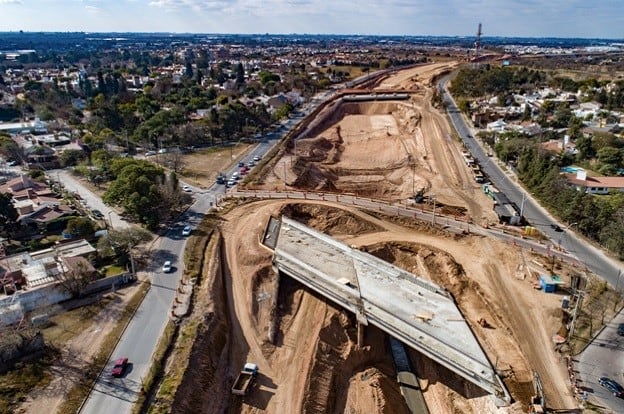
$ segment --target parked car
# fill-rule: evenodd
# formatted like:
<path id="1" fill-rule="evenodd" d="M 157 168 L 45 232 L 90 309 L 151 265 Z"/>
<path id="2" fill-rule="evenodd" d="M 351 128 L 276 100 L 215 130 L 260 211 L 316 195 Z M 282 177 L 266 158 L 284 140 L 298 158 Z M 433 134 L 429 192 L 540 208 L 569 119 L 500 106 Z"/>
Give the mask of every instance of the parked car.
<path id="1" fill-rule="evenodd" d="M 100 219 L 104 218 L 104 217 L 103 213 L 99 210 L 97 209 L 93 209 L 92 212 L 93 216 L 98 219 Z"/>
<path id="2" fill-rule="evenodd" d="M 172 271 L 172 266 L 171 261 L 165 261 L 162 268 L 163 273 L 168 273 Z"/>
<path id="3" fill-rule="evenodd" d="M 183 228 L 182 233 L 182 235 L 185 236 L 187 236 L 191 234 L 192 230 L 191 226 L 187 225 Z"/>
<path id="4" fill-rule="evenodd" d="M 624 323 L 620 324 L 619 323 L 617 331 L 620 336 L 624 336 Z"/>
<path id="5" fill-rule="evenodd" d="M 184 192 L 192 192 L 192 188 L 190 186 L 186 185 L 185 184 L 182 188 Z"/>
<path id="6" fill-rule="evenodd" d="M 622 397 L 624 394 L 624 389 L 620 384 L 613 380 L 607 377 L 601 377 L 598 382 L 602 386 L 611 392 L 614 396 L 618 397 Z"/>
<path id="7" fill-rule="evenodd" d="M 114 377 L 121 377 L 123 374 L 128 364 L 128 358 L 124 357 L 116 360 L 114 365 L 111 371 L 111 375 Z"/>
<path id="8" fill-rule="evenodd" d="M 145 154 L 146 157 L 151 156 L 152 156 L 156 155 L 156 152 L 154 151 L 147 151 Z"/>
<path id="9" fill-rule="evenodd" d="M 557 232 L 563 232 L 563 230 L 559 225 L 555 224 L 551 224 L 550 227 Z"/>
<path id="10" fill-rule="evenodd" d="M 253 161 L 257 162 L 260 161 L 260 156 L 254 156 Z"/>
<path id="11" fill-rule="evenodd" d="M 238 163 L 238 167 L 243 167 L 245 165 L 243 161 L 239 161 Z"/>
<path id="12" fill-rule="evenodd" d="M 228 180 L 226 184 L 228 186 L 226 187 L 231 187 L 237 184 L 237 183 L 235 179 L 231 179 L 229 180 Z"/>

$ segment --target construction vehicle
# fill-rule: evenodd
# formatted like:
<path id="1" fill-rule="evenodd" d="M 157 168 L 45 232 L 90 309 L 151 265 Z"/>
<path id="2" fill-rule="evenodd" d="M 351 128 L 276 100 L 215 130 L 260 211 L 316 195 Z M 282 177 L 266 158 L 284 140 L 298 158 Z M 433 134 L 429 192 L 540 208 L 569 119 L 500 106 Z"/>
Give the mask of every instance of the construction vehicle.
<path id="1" fill-rule="evenodd" d="M 414 193 L 413 197 L 412 197 L 415 203 L 422 203 L 424 200 L 424 196 L 425 190 L 423 187 L 416 192 Z"/>
<path id="2" fill-rule="evenodd" d="M 239 395 L 246 395 L 254 380 L 258 372 L 258 367 L 256 363 L 246 363 L 236 379 L 232 387 L 232 394 Z"/>

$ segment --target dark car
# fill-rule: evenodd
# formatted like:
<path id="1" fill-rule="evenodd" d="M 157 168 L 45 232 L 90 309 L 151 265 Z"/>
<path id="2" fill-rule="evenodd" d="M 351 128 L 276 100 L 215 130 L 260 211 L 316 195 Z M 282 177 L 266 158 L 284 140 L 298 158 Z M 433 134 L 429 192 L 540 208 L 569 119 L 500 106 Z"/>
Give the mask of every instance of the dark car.
<path id="1" fill-rule="evenodd" d="M 128 358 L 123 357 L 125 358 L 120 358 L 116 360 L 111 372 L 112 377 L 121 377 L 123 374 L 128 364 Z"/>
<path id="2" fill-rule="evenodd" d="M 102 212 L 96 209 L 93 209 L 92 212 L 93 216 L 98 219 L 102 219 L 104 216 Z"/>
<path id="3" fill-rule="evenodd" d="M 550 227 L 557 232 L 562 232 L 563 230 L 559 225 L 555 224 L 551 224 Z"/>
<path id="4" fill-rule="evenodd" d="M 624 388 L 619 384 L 615 381 L 607 377 L 601 377 L 598 382 L 602 386 L 611 392 L 614 396 L 618 397 L 622 397 L 624 394 Z"/>
<path id="5" fill-rule="evenodd" d="M 620 336 L 624 336 L 624 323 L 620 324 L 619 323 L 617 331 Z"/>

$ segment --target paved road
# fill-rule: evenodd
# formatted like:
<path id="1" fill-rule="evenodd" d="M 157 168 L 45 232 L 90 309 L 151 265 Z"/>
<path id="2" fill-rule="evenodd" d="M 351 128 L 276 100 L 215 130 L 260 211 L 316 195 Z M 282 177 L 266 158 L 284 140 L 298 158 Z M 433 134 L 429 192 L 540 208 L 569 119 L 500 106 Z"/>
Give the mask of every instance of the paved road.
<path id="1" fill-rule="evenodd" d="M 606 256 L 603 252 L 584 240 L 577 237 L 568 229 L 562 232 L 558 232 L 551 228 L 550 224 L 557 224 L 562 228 L 567 228 L 566 224 L 559 223 L 553 218 L 525 191 L 509 176 L 514 174 L 503 171 L 493 159 L 487 155 L 481 146 L 475 139 L 472 131 L 465 123 L 452 97 L 445 88 L 448 77 L 440 81 L 439 88 L 446 103 L 449 115 L 457 132 L 474 157 L 479 163 L 491 182 L 513 202 L 522 209 L 523 215 L 532 225 L 548 236 L 554 246 L 559 246 L 573 254 L 592 271 L 614 286 L 618 285 L 618 278 L 622 264 Z"/>
<path id="2" fill-rule="evenodd" d="M 528 194 L 504 172 L 499 167 L 492 159 L 485 154 L 482 148 L 474 138 L 473 133 L 465 123 L 451 96 L 445 88 L 448 77 L 441 80 L 438 86 L 441 91 L 454 127 L 472 154 L 480 163 L 484 171 L 497 188 L 506 194 L 508 198 L 519 206 L 524 205 L 523 214 L 528 221 L 548 236 L 554 246 L 560 246 L 572 254 L 583 264 L 593 272 L 621 291 L 624 280 L 620 281 L 622 264 L 608 257 L 601 251 L 588 242 L 577 236 L 568 229 L 562 232 L 558 232 L 551 228 L 550 224 L 556 224 L 563 228 L 567 226 L 556 221 Z M 624 364 L 624 339 L 618 336 L 615 328 L 618 323 L 624 323 L 624 315 L 621 311 L 579 356 L 579 362 L 575 365 L 582 380 L 580 384 L 586 390 L 591 401 L 601 406 L 609 407 L 616 413 L 624 413 L 624 401 L 614 397 L 598 384 L 597 379 L 602 376 L 608 376 L 619 382 L 623 382 Z"/>
<path id="3" fill-rule="evenodd" d="M 600 333 L 579 356 L 574 366 L 579 373 L 581 389 L 587 392 L 591 402 L 609 409 L 614 413 L 624 413 L 624 400 L 614 396 L 606 389 L 598 384 L 598 379 L 603 376 L 613 379 L 619 383 L 624 385 L 624 336 L 618 335 L 617 330 L 618 325 L 624 322 L 624 313 L 619 313 Z"/>
<path id="4" fill-rule="evenodd" d="M 195 202 L 190 208 L 168 232 L 157 240 L 153 248 L 152 263 L 147 270 L 152 284 L 144 300 L 122 336 L 103 372 L 98 378 L 92 391 L 80 412 L 86 414 L 118 414 L 130 412 L 141 390 L 142 379 L 147 375 L 151 362 L 152 355 L 167 323 L 183 269 L 183 255 L 186 239 L 180 235 L 184 225 L 189 224 L 194 227 L 201 222 L 205 213 L 225 191 L 225 185 L 214 185 L 204 191 L 194 188 L 193 195 Z M 65 185 L 80 194 L 92 206 L 99 209 L 107 216 L 110 209 L 84 187 L 66 180 Z M 256 156 L 262 158 L 271 147 L 277 143 L 279 135 L 274 135 L 273 138 L 259 144 L 244 157 L 243 162 L 251 161 Z M 122 378 L 112 378 L 109 374 L 115 359 L 123 356 L 129 358 L 129 368 Z M 171 260 L 174 272 L 164 274 L 160 268 L 165 260 Z M 112 213 L 114 226 L 122 226 L 123 220 Z M 235 163 L 230 170 L 224 172 L 229 176 L 238 169 Z M 300 119 L 292 119 L 287 122 L 287 127 L 292 127 Z M 59 176 L 63 179 L 63 172 L 59 171 Z"/>

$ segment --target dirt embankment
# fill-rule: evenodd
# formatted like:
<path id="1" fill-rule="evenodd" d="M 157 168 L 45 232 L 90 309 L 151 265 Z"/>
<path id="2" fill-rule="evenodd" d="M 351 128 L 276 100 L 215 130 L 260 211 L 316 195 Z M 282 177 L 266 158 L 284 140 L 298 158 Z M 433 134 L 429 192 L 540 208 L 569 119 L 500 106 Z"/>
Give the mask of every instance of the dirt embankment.
<path id="1" fill-rule="evenodd" d="M 270 266 L 271 255 L 256 242 L 269 215 L 285 214 L 420 276 L 431 279 L 452 293 L 488 356 L 502 374 L 513 398 L 526 407 L 531 393 L 532 368 L 536 366 L 544 381 L 556 390 L 566 378 L 560 374 L 548 347 L 550 318 L 527 325 L 513 316 L 532 305 L 536 313 L 546 315 L 558 306 L 557 300 L 534 291 L 530 285 L 512 276 L 521 259 L 504 244 L 477 236 L 448 235 L 437 227 L 426 224 L 410 228 L 381 216 L 324 202 L 305 203 L 281 201 L 263 201 L 240 206 L 228 214 L 223 224 L 223 233 L 227 235 L 223 255 L 223 279 L 214 282 L 215 307 L 209 310 L 205 335 L 198 340 L 190 369 L 179 392 L 181 408 L 177 412 L 197 408 L 204 412 L 220 408 L 227 412 L 332 412 L 407 413 L 397 384 L 384 333 L 373 327 L 366 327 L 364 348 L 356 348 L 356 325 L 353 316 L 339 309 L 287 277 L 277 278 Z M 414 351 L 409 351 L 412 362 L 425 382 L 425 398 L 432 411 L 438 413 L 498 413 L 483 391 Z M 261 370 L 256 386 L 245 399 L 230 397 L 229 388 L 238 370 L 246 360 L 257 362 Z M 541 352 L 527 352 L 522 335 L 532 342 L 545 344 Z M 570 407 L 566 396 L 554 397 L 552 401 L 560 408 Z M 476 323 L 479 318 L 487 319 L 489 326 L 485 328 Z M 515 406 L 505 412 L 520 412 L 520 406 Z M 516 298 L 511 303 L 507 296 L 513 291 Z"/>
<path id="2" fill-rule="evenodd" d="M 205 313 L 189 358 L 191 362 L 188 366 L 183 379 L 175 394 L 171 413 L 178 413 L 201 412 L 210 413 L 223 412 L 227 404 L 227 398 L 214 398 L 215 395 L 225 396 L 229 395 L 230 379 L 231 375 L 228 363 L 228 356 L 230 352 L 230 337 L 227 306 L 220 255 L 206 259 L 212 261 L 212 266 L 204 266 L 204 273 L 201 277 L 206 279 L 206 289 L 200 293 L 207 296 L 198 300 L 205 303 L 201 310 Z M 219 236 L 220 244 L 222 240 Z"/>

